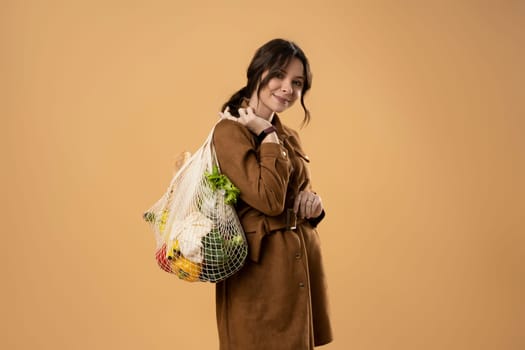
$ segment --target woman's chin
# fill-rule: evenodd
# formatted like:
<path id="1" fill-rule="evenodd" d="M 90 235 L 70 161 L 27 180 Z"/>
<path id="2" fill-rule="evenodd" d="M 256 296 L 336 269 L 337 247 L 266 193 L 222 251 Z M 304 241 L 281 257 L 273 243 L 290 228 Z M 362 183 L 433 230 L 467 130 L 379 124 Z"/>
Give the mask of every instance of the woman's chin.
<path id="1" fill-rule="evenodd" d="M 282 105 L 278 106 L 275 106 L 275 108 L 273 108 L 273 112 L 276 113 L 280 113 L 288 109 L 290 107 L 287 105 Z"/>

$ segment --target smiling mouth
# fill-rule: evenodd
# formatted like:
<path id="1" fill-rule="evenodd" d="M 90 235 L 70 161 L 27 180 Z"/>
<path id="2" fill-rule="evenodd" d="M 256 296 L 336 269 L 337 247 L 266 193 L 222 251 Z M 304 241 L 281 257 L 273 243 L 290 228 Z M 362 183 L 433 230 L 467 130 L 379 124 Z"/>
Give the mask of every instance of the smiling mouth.
<path id="1" fill-rule="evenodd" d="M 284 98 L 278 96 L 274 94 L 273 96 L 281 103 L 283 104 L 287 104 L 291 102 L 290 101 Z"/>

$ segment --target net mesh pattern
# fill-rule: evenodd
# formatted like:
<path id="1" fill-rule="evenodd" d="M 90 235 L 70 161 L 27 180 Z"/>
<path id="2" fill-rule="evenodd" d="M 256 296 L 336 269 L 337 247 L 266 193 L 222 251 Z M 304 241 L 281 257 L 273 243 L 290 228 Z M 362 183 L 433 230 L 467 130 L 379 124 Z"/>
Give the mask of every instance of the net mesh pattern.
<path id="1" fill-rule="evenodd" d="M 144 219 L 151 224 L 156 240 L 156 261 L 162 270 L 175 274 L 180 278 L 187 281 L 218 282 L 230 276 L 241 268 L 247 256 L 247 245 L 246 238 L 233 205 L 239 192 L 220 171 L 212 142 L 213 128 L 206 141 L 192 156 L 187 152 L 181 155 L 176 165 L 176 172 L 166 192 L 144 215 Z"/>

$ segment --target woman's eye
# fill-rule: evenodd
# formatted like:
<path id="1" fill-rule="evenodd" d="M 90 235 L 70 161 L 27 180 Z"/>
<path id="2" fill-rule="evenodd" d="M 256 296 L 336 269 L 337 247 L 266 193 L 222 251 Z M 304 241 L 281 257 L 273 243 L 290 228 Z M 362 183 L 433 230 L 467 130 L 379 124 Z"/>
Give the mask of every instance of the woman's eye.
<path id="1" fill-rule="evenodd" d="M 304 86 L 303 85 L 302 81 L 299 81 L 297 80 L 293 82 L 295 86 L 300 87 Z"/>
<path id="2" fill-rule="evenodd" d="M 280 72 L 278 73 L 277 73 L 276 77 L 280 79 L 282 79 L 286 76 L 281 72 Z"/>

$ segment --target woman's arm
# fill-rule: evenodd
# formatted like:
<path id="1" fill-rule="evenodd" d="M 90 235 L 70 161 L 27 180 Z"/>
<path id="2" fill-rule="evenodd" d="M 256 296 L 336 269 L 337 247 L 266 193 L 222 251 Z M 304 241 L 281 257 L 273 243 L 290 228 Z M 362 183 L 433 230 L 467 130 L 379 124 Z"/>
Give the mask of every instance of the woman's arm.
<path id="1" fill-rule="evenodd" d="M 291 170 L 291 166 L 286 149 L 278 143 L 270 142 L 263 142 L 256 151 L 255 135 L 244 126 L 236 121 L 224 119 L 215 126 L 213 140 L 221 172 L 225 174 L 241 191 L 240 198 L 249 205 L 267 215 L 273 216 L 281 214 L 284 209 L 287 188 Z"/>

